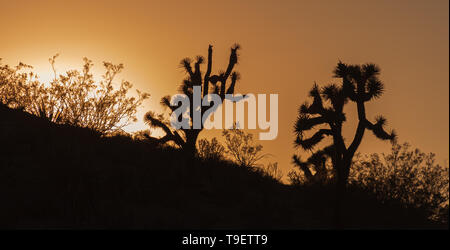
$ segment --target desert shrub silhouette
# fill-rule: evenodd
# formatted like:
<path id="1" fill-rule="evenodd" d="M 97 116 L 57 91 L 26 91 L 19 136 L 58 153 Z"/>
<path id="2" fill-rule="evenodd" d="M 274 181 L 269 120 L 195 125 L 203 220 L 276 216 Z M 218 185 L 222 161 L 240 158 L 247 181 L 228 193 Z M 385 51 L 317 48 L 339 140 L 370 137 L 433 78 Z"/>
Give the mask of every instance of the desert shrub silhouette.
<path id="1" fill-rule="evenodd" d="M 281 182 L 282 178 L 283 178 L 283 174 L 282 170 L 278 167 L 278 162 L 271 162 L 267 164 L 262 166 L 261 168 L 262 174 L 270 177 L 277 181 Z"/>
<path id="2" fill-rule="evenodd" d="M 376 195 L 378 199 L 385 203 L 394 200 L 399 200 L 406 206 L 411 206 L 423 209 L 428 213 L 430 218 L 434 220 L 439 220 L 448 223 L 449 195 L 449 168 L 436 164 L 433 153 L 426 154 L 418 149 L 411 149 L 410 144 L 406 143 L 401 144 L 393 143 L 390 153 L 380 155 L 376 153 L 363 156 L 359 154 L 354 161 L 349 178 L 350 185 L 356 185 Z"/>
<path id="3" fill-rule="evenodd" d="M 224 151 L 225 153 L 225 149 L 219 142 L 216 137 L 215 137 L 210 140 L 206 139 L 200 139 L 198 142 L 198 150 L 197 148 L 198 157 L 203 159 L 220 160 L 225 158 Z"/>
<path id="4" fill-rule="evenodd" d="M 223 102 L 226 94 L 234 94 L 236 84 L 240 77 L 239 73 L 233 70 L 238 61 L 238 51 L 241 47 L 236 44 L 231 49 L 228 65 L 226 71 L 221 71 L 216 75 L 211 75 L 212 69 L 212 45 L 209 45 L 208 51 L 207 66 L 206 72 L 203 76 L 200 67 L 204 61 L 204 57 L 197 55 L 194 65 L 194 69 L 192 69 L 192 60 L 188 58 L 183 59 L 180 64 L 187 74 L 187 78 L 185 78 L 179 88 L 180 92 L 188 97 L 190 101 L 189 111 L 194 110 L 193 93 L 194 86 L 201 86 L 201 96 L 202 100 L 209 93 L 218 94 Z M 151 127 L 163 129 L 165 135 L 160 138 L 153 138 L 152 142 L 156 140 L 162 143 L 172 142 L 179 147 L 192 156 L 195 155 L 197 138 L 203 129 L 203 123 L 199 129 L 193 129 L 193 120 L 194 112 L 189 112 L 189 128 L 182 128 L 178 130 L 173 129 L 168 118 L 161 114 L 156 114 L 150 110 L 145 116 L 145 120 Z M 170 114 L 180 106 L 170 106 L 170 96 L 166 96 L 161 99 L 161 104 L 170 110 Z M 207 107 L 201 109 L 201 117 L 203 117 Z M 230 82 L 227 88 L 227 81 Z"/>
<path id="5" fill-rule="evenodd" d="M 93 65 L 91 60 L 84 58 L 83 71 L 69 70 L 64 74 L 56 74 L 55 65 L 58 54 L 49 59 L 54 73 L 54 78 L 49 84 L 41 83 L 34 72 L 27 72 L 32 66 L 21 63 L 15 67 L 0 64 L 0 101 L 9 107 L 22 109 L 30 113 L 57 123 L 69 124 L 93 129 L 103 133 L 115 132 L 135 121 L 137 108 L 150 95 L 137 90 L 137 97 L 128 97 L 127 94 L 132 87 L 131 83 L 127 81 L 122 81 L 116 90 L 113 85 L 115 78 L 124 68 L 123 64 L 113 64 L 109 62 L 104 62 L 105 72 L 100 82 L 95 82 L 91 69 Z"/>
<path id="6" fill-rule="evenodd" d="M 281 182 L 283 174 L 276 161 L 265 164 L 258 162 L 270 154 L 262 154 L 263 146 L 253 141 L 253 135 L 242 130 L 238 129 L 234 126 L 234 128 L 229 130 L 223 130 L 222 134 L 225 139 L 225 148 L 215 137 L 210 140 L 204 139 L 199 140 L 198 145 L 198 152 L 197 156 L 201 159 L 206 160 L 229 160 L 239 166 L 247 168 L 257 172 L 262 175 L 273 179 L 276 181 Z"/>
<path id="7" fill-rule="evenodd" d="M 233 160 L 237 164 L 244 167 L 256 167 L 261 164 L 257 163 L 262 159 L 268 155 L 262 153 L 263 146 L 255 142 L 253 138 L 253 134 L 245 132 L 241 129 L 238 129 L 235 124 L 232 129 L 224 129 L 222 132 L 223 137 L 225 138 L 226 152 Z"/>

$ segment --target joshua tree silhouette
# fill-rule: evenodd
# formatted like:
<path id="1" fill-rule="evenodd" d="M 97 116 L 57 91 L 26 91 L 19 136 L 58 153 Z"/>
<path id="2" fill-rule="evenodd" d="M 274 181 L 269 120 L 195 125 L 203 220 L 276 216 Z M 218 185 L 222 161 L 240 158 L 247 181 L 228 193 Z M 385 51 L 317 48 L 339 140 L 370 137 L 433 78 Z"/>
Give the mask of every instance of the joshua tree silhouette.
<path id="1" fill-rule="evenodd" d="M 386 119 L 382 116 L 378 116 L 375 123 L 370 122 L 366 117 L 365 103 L 369 101 L 380 97 L 384 90 L 384 85 L 378 78 L 380 71 L 379 67 L 373 64 L 355 65 L 349 65 L 339 62 L 334 71 L 334 77 L 338 78 L 342 78 L 342 87 L 335 84 L 330 84 L 320 89 L 316 83 L 308 95 L 313 98 L 312 104 L 305 103 L 300 107 L 294 129 L 296 135 L 295 146 L 303 149 L 312 151 L 315 146 L 327 136 L 332 137 L 332 144 L 312 154 L 310 158 L 306 161 L 302 161 L 299 156 L 293 155 L 293 161 L 305 174 L 306 178 L 313 178 L 312 174 L 309 168 L 311 165 L 315 166 L 316 174 L 322 174 L 326 158 L 331 158 L 332 163 L 339 189 L 344 189 L 347 182 L 353 157 L 362 140 L 364 133 L 366 129 L 371 130 L 377 138 L 384 140 L 395 140 L 396 136 L 394 131 L 387 133 L 383 127 L 386 123 Z M 346 146 L 342 134 L 342 126 L 346 119 L 345 113 L 343 112 L 344 106 L 349 100 L 357 104 L 358 116 L 358 125 L 353 140 L 349 146 Z M 311 137 L 305 138 L 305 132 L 315 128 L 322 125 Z M 324 101 L 329 101 L 332 105 L 325 106 Z"/>
<path id="2" fill-rule="evenodd" d="M 212 45 L 209 45 L 208 51 L 207 66 L 206 72 L 202 77 L 200 66 L 204 61 L 203 56 L 197 56 L 194 65 L 193 69 L 191 65 L 193 61 L 189 58 L 183 59 L 180 64 L 187 74 L 187 78 L 182 83 L 179 89 L 180 92 L 188 96 L 190 100 L 193 98 L 193 86 L 201 86 L 203 99 L 209 92 L 211 87 L 212 93 L 219 95 L 223 102 L 225 98 L 225 94 L 234 94 L 235 86 L 240 77 L 239 73 L 233 70 L 238 61 L 238 55 L 237 51 L 241 48 L 237 43 L 231 49 L 229 61 L 226 71 L 221 71 L 216 75 L 211 75 L 212 67 Z M 198 129 L 193 128 L 193 112 L 189 112 L 189 129 L 184 129 L 174 130 L 170 125 L 169 121 L 162 115 L 157 115 L 151 111 L 145 114 L 145 122 L 152 127 L 161 128 L 166 134 L 160 138 L 156 138 L 146 135 L 149 140 L 161 143 L 172 142 L 180 147 L 190 154 L 195 154 L 196 149 L 195 147 L 198 136 L 203 129 L 203 125 Z M 170 96 L 166 96 L 161 99 L 161 104 L 165 107 L 170 109 L 170 114 L 179 107 L 177 106 L 170 106 Z M 227 88 L 226 84 L 231 75 L 231 82 Z M 193 102 L 191 100 L 190 104 L 190 110 L 193 110 Z M 201 110 L 202 118 L 207 108 Z"/>

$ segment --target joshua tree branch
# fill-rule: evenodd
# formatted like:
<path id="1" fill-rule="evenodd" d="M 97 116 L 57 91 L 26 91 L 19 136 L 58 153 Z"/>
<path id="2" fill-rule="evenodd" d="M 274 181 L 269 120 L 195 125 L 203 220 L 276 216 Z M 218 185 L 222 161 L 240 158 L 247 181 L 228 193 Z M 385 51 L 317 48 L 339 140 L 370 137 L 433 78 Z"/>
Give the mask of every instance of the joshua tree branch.
<path id="1" fill-rule="evenodd" d="M 221 81 L 220 79 L 221 84 L 220 89 L 220 96 L 222 100 L 225 98 L 226 81 L 224 77 Z"/>
<path id="2" fill-rule="evenodd" d="M 234 90 L 236 82 L 239 78 L 239 73 L 235 72 L 232 74 L 231 83 L 226 92 L 226 94 L 233 94 L 234 92 Z"/>
<path id="3" fill-rule="evenodd" d="M 315 117 L 311 117 L 308 115 L 300 115 L 297 120 L 297 121 L 295 125 L 295 132 L 297 133 L 301 133 L 304 131 L 305 131 L 309 130 L 318 125 L 326 123 L 326 121 L 324 117 L 323 116 Z"/>
<path id="4" fill-rule="evenodd" d="M 227 69 L 224 74 L 222 78 L 223 82 L 227 82 L 226 81 L 231 73 L 234 67 L 238 60 L 237 51 L 240 48 L 239 45 L 237 45 L 233 47 L 235 48 L 231 48 L 231 52 L 229 62 Z"/>
<path id="5" fill-rule="evenodd" d="M 203 57 L 199 56 L 198 56 L 194 66 L 195 68 L 194 77 L 191 77 L 192 84 L 194 85 L 201 86 L 202 83 L 200 65 L 201 64 L 203 63 Z"/>
<path id="6" fill-rule="evenodd" d="M 296 155 L 294 155 L 293 158 L 293 162 L 304 172 L 305 176 L 308 180 L 310 180 L 314 177 L 313 176 L 308 166 L 308 163 L 301 161 L 299 157 Z"/>
<path id="7" fill-rule="evenodd" d="M 186 58 L 182 60 L 181 63 L 182 66 L 192 79 L 194 76 L 194 72 L 192 70 L 191 64 L 191 60 L 188 58 Z"/>
<path id="8" fill-rule="evenodd" d="M 204 77 L 203 88 L 203 96 L 204 98 L 207 94 L 208 96 L 209 86 L 209 78 L 211 73 L 212 67 L 212 45 L 209 45 L 208 52 L 207 70 Z"/>
<path id="9" fill-rule="evenodd" d="M 298 145 L 302 147 L 302 148 L 306 150 L 311 149 L 316 145 L 323 139 L 325 135 L 332 135 L 332 131 L 329 129 L 321 129 L 314 134 L 314 135 L 307 139 L 303 139 L 299 136 L 298 135 L 296 141 L 296 145 Z"/>
<path id="10" fill-rule="evenodd" d="M 170 96 L 165 96 L 161 99 L 160 104 L 163 106 L 168 108 L 172 111 L 176 110 L 179 107 L 177 106 L 172 106 L 170 103 Z"/>
<path id="11" fill-rule="evenodd" d="M 389 133 L 384 130 L 382 122 L 378 122 L 374 124 L 368 121 L 366 121 L 366 125 L 367 129 L 371 130 L 376 137 L 383 140 L 391 140 L 391 141 L 395 140 L 396 137 L 395 132 L 393 132 Z"/>

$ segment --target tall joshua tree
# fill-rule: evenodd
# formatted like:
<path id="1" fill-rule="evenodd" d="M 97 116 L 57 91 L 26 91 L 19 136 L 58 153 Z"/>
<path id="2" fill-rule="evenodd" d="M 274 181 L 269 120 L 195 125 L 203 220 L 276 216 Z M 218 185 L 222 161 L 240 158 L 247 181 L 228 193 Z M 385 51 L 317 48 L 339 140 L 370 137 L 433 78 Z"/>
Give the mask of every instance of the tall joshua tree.
<path id="1" fill-rule="evenodd" d="M 372 131 L 377 138 L 384 140 L 395 140 L 396 136 L 394 131 L 389 133 L 384 130 L 386 119 L 382 116 L 378 116 L 373 124 L 366 117 L 365 103 L 380 97 L 384 90 L 384 85 L 378 78 L 380 71 L 379 67 L 373 64 L 355 65 L 349 65 L 339 62 L 334 71 L 334 77 L 342 79 L 342 85 L 330 84 L 324 87 L 320 88 L 315 84 L 309 94 L 313 99 L 312 105 L 306 102 L 299 108 L 297 120 L 295 124 L 294 129 L 296 135 L 295 146 L 301 148 L 306 151 L 313 151 L 315 146 L 319 144 L 325 137 L 331 137 L 332 144 L 324 148 L 313 153 L 307 161 L 302 161 L 298 155 L 293 156 L 294 163 L 305 173 L 306 178 L 312 178 L 312 174 L 309 168 L 312 166 L 316 168 L 316 174 L 320 174 L 318 170 L 323 170 L 324 161 L 328 158 L 332 158 L 331 159 L 339 189 L 344 189 L 347 182 L 353 157 L 363 138 L 366 129 Z M 344 138 L 342 134 L 342 127 L 346 119 L 344 107 L 349 101 L 356 103 L 358 115 L 358 124 L 353 139 L 349 145 L 344 144 Z M 315 131 L 311 136 L 307 137 L 304 133 L 311 130 Z"/>
<path id="2" fill-rule="evenodd" d="M 238 51 L 241 47 L 236 43 L 231 49 L 228 65 L 225 71 L 220 71 L 215 75 L 211 75 L 212 69 L 212 57 L 213 47 L 209 44 L 206 72 L 203 74 L 200 67 L 204 62 L 203 56 L 197 56 L 192 69 L 192 60 L 188 58 L 183 59 L 180 63 L 187 75 L 180 86 L 179 91 L 188 97 L 190 101 L 190 111 L 194 110 L 193 93 L 194 86 L 200 86 L 202 101 L 208 93 L 218 94 L 223 102 L 226 94 L 234 94 L 235 86 L 240 77 L 239 73 L 233 70 L 238 61 Z M 171 126 L 169 121 L 162 115 L 157 115 L 151 111 L 146 113 L 145 120 L 151 127 L 160 128 L 164 131 L 165 135 L 160 138 L 151 137 L 147 135 L 147 139 L 160 143 L 172 142 L 188 152 L 190 154 L 194 154 L 196 151 L 195 147 L 198 136 L 203 129 L 203 123 L 200 128 L 193 128 L 193 118 L 194 112 L 189 112 L 189 128 L 183 128 L 176 130 Z M 170 96 L 166 96 L 161 99 L 161 104 L 169 110 L 170 115 L 180 106 L 170 106 Z M 208 107 L 201 109 L 202 118 Z M 229 83 L 227 88 L 227 81 Z"/>

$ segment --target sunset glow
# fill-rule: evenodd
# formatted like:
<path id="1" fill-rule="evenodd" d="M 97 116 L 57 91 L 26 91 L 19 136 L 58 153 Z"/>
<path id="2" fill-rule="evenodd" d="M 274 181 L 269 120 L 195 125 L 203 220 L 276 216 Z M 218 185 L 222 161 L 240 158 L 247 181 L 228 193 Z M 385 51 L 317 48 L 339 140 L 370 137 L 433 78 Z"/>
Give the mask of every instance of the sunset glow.
<path id="1" fill-rule="evenodd" d="M 448 7 L 448 1 L 331 1 L 318 3 L 311 1 L 285 1 L 276 4 L 270 1 L 190 1 L 44 1 L 1 1 L 1 23 L 11 23 L 3 28 L 0 43 L 0 55 L 5 63 L 14 65 L 20 61 L 32 65 L 43 81 L 49 81 L 53 76 L 47 59 L 56 53 L 60 53 L 57 63 L 58 73 L 70 69 L 79 69 L 85 56 L 93 60 L 96 76 L 103 74 L 102 61 L 124 63 L 125 69 L 118 79 L 126 79 L 133 83 L 135 87 L 151 94 L 150 98 L 139 111 L 139 122 L 126 129 L 130 131 L 148 129 L 141 119 L 147 110 L 163 111 L 158 102 L 162 96 L 175 93 L 184 76 L 178 65 L 182 58 L 206 54 L 207 45 L 211 43 L 216 48 L 214 70 L 224 69 L 229 46 L 236 42 L 242 44 L 241 59 L 237 68 L 243 77 L 236 92 L 242 93 L 255 92 L 279 94 L 279 135 L 276 141 L 262 142 L 266 150 L 271 151 L 284 170 L 291 168 L 290 156 L 294 151 L 292 144 L 292 127 L 297 107 L 301 104 L 314 80 L 320 85 L 333 81 L 331 72 L 338 60 L 354 63 L 374 62 L 381 66 L 386 91 L 382 101 L 375 101 L 368 106 L 369 115 L 374 117 L 380 109 L 398 132 L 400 141 L 409 141 L 427 151 L 436 152 L 439 161 L 443 163 L 448 159 L 449 141 Z M 370 139 L 363 142 L 360 152 L 382 152 L 390 147 L 385 143 Z"/>

